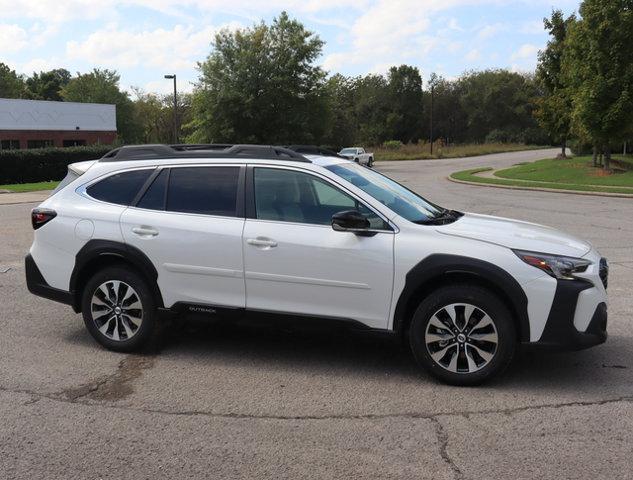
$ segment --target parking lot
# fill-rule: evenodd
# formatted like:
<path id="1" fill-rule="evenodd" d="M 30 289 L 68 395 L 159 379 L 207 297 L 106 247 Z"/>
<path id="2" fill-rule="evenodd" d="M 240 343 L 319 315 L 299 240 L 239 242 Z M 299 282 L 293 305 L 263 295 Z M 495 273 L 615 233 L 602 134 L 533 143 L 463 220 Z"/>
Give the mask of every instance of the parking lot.
<path id="1" fill-rule="evenodd" d="M 271 329 L 192 322 L 172 329 L 158 354 L 118 355 L 98 347 L 85 331 L 81 318 L 65 306 L 32 296 L 25 288 L 23 259 L 32 239 L 29 212 L 34 204 L 0 205 L 0 479 L 235 478 L 427 478 L 432 479 L 633 478 L 633 199 L 503 189 L 457 184 L 445 179 L 450 172 L 481 166 L 499 167 L 556 155 L 555 149 L 474 158 L 377 164 L 377 168 L 442 206 L 548 224 L 589 240 L 611 261 L 608 343 L 586 351 L 561 354 L 524 352 L 501 378 L 480 388 L 458 388 L 441 385 L 416 369 L 410 356 L 397 342 L 379 336 L 341 331 L 307 331 L 300 328 Z"/>

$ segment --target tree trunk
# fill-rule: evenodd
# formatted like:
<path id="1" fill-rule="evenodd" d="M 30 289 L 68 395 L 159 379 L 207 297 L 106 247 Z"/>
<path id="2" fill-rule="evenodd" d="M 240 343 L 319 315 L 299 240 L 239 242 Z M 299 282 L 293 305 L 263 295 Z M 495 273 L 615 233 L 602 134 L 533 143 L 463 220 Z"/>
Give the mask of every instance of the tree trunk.
<path id="1" fill-rule="evenodd" d="M 595 144 L 593 147 L 592 161 L 594 167 L 597 167 L 598 152 L 598 148 Z"/>
<path id="2" fill-rule="evenodd" d="M 566 158 L 566 139 L 563 139 L 562 142 L 561 147 L 562 151 L 561 154 L 562 158 Z"/>
<path id="3" fill-rule="evenodd" d="M 604 150 L 605 154 L 604 155 L 604 162 L 603 167 L 605 171 L 609 171 L 610 170 L 611 150 L 610 146 L 606 146 Z"/>

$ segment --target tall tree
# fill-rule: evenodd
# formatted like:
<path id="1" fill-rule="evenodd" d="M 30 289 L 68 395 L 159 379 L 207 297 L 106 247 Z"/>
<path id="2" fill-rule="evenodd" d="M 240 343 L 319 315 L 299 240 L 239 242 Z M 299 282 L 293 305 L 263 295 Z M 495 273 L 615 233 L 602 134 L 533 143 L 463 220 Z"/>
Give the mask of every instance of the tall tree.
<path id="1" fill-rule="evenodd" d="M 196 141 L 276 143 L 297 142 L 316 142 L 324 135 L 326 128 L 327 102 L 324 94 L 325 72 L 314 63 L 321 53 L 323 41 L 283 11 L 270 25 L 261 23 L 249 28 L 232 32 L 225 29 L 216 35 L 213 50 L 206 60 L 199 65 L 200 76 L 193 100 L 193 120 L 189 126 L 192 131 L 188 139 Z"/>
<path id="2" fill-rule="evenodd" d="M 388 74 L 388 90 L 391 106 L 391 111 L 387 119 L 389 128 L 392 132 L 391 137 L 406 143 L 416 141 L 420 138 L 422 127 L 422 79 L 418 68 L 406 65 L 402 65 L 398 67 L 391 67 Z"/>
<path id="3" fill-rule="evenodd" d="M 61 91 L 61 97 L 66 101 L 101 103 L 116 104 L 117 127 L 120 139 L 125 143 L 132 143 L 138 141 L 141 135 L 141 129 L 135 118 L 133 104 L 127 93 L 119 89 L 120 76 L 117 72 L 105 69 L 95 69 L 91 72 L 86 74 L 79 74 L 71 80 Z"/>
<path id="4" fill-rule="evenodd" d="M 9 68 L 9 66 L 1 62 L 0 63 L 0 98 L 23 98 L 25 95 L 25 88 L 24 79 L 13 70 Z"/>
<path id="5" fill-rule="evenodd" d="M 578 136 L 590 138 L 594 145 L 604 151 L 604 169 L 610 169 L 611 147 L 613 143 L 625 140 L 633 131 L 633 0 L 584 0 L 579 7 L 580 20 L 572 25 L 568 34 L 568 45 L 563 58 L 563 68 L 573 91 L 573 102 L 572 125 Z"/>
<path id="6" fill-rule="evenodd" d="M 61 91 L 70 81 L 71 75 L 68 70 L 61 68 L 45 72 L 35 73 L 26 79 L 27 94 L 30 98 L 40 100 L 62 101 Z"/>
<path id="7" fill-rule="evenodd" d="M 563 56 L 567 45 L 566 41 L 569 28 L 576 20 L 575 15 L 565 18 L 561 10 L 554 10 L 550 18 L 544 18 L 544 25 L 551 37 L 545 49 L 538 54 L 538 64 L 536 74 L 537 80 L 543 90 L 543 95 L 537 99 L 537 107 L 535 114 L 541 126 L 548 131 L 551 137 L 561 144 L 562 156 L 566 157 L 566 145 L 571 132 L 571 121 L 572 99 L 571 90 L 568 86 L 562 68 Z"/>

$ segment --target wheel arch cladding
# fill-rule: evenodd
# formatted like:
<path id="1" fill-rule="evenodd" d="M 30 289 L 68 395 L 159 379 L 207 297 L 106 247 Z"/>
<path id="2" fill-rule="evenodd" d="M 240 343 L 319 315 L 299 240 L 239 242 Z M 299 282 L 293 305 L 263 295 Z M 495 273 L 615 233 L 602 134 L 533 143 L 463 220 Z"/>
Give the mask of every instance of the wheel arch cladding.
<path id="1" fill-rule="evenodd" d="M 518 340 L 523 342 L 529 341 L 530 335 L 529 317 L 527 309 L 528 299 L 523 289 L 513 277 L 505 270 L 489 262 L 462 256 L 443 254 L 432 254 L 416 265 L 407 273 L 405 286 L 397 302 L 394 317 L 394 330 L 402 333 L 406 331 L 417 306 L 431 292 L 443 286 L 459 283 L 473 283 L 489 289 L 503 301 L 513 314 L 519 336 Z"/>
<path id="2" fill-rule="evenodd" d="M 76 256 L 75 264 L 70 281 L 70 290 L 73 296 L 73 308 L 78 314 L 81 310 L 82 288 L 91 276 L 97 271 L 114 263 L 130 265 L 135 270 L 144 277 L 157 302 L 157 306 L 162 308 L 164 305 L 161 292 L 158 286 L 158 271 L 149 258 L 139 249 L 123 243 L 104 240 L 91 240 L 85 244 Z"/>

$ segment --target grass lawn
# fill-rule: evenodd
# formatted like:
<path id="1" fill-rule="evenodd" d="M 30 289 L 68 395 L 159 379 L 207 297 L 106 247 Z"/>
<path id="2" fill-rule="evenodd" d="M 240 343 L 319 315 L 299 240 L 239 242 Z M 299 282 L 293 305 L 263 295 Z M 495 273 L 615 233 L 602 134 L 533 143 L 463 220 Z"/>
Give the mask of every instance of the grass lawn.
<path id="1" fill-rule="evenodd" d="M 429 159 L 476 156 L 497 153 L 528 150 L 544 148 L 550 148 L 537 146 L 520 144 L 488 143 L 490 144 L 468 144 L 442 147 L 438 143 L 434 144 L 433 155 L 430 155 L 430 144 L 410 145 L 404 145 L 397 149 L 387 149 L 379 147 L 368 150 L 374 152 L 374 159 L 377 161 L 394 160 L 408 160 Z"/>
<path id="2" fill-rule="evenodd" d="M 51 181 L 47 182 L 29 183 L 22 184 L 18 184 L 0 185 L 0 190 L 8 190 L 12 192 L 28 192 L 46 190 L 51 190 L 55 188 L 60 183 L 57 181 Z"/>
<path id="3" fill-rule="evenodd" d="M 546 159 L 526 164 L 517 165 L 513 167 L 495 172 L 495 176 L 491 178 L 478 176 L 477 173 L 492 170 L 488 167 L 484 167 L 453 173 L 451 178 L 485 184 L 491 184 L 573 190 L 633 194 L 633 169 L 625 172 L 606 173 L 600 168 L 591 167 L 591 157 L 575 157 L 567 160 Z M 615 157 L 620 161 L 623 158 Z M 627 164 L 630 159 L 626 159 Z"/>

